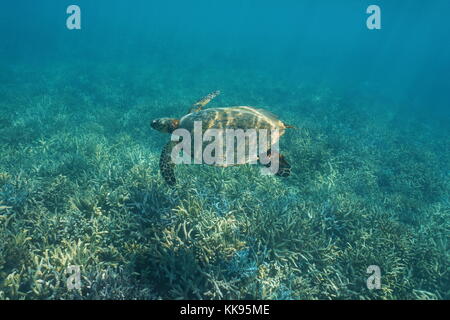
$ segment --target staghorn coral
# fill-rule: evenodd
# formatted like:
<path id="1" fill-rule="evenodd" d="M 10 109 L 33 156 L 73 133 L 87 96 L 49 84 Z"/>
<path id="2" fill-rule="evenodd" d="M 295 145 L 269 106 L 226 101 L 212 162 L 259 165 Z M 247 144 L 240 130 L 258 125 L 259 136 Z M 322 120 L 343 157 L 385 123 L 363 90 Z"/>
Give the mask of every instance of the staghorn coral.
<path id="1" fill-rule="evenodd" d="M 259 169 L 249 165 L 224 169 L 201 166 L 177 166 L 179 184 L 173 191 L 165 186 L 158 172 L 158 158 L 164 139 L 148 128 L 148 120 L 161 116 L 179 116 L 187 108 L 180 105 L 194 100 L 218 81 L 202 73 L 193 88 L 189 71 L 149 65 L 144 71 L 129 73 L 125 64 L 111 74 L 111 65 L 91 65 L 93 72 L 80 73 L 77 67 L 55 66 L 29 78 L 10 67 L 17 84 L 1 91 L 0 148 L 0 299 L 382 299 L 449 299 L 449 207 L 448 150 L 442 148 L 449 136 L 406 122 L 393 124 L 390 114 L 375 106 L 364 108 L 359 101 L 322 84 L 290 84 L 264 75 L 235 71 L 219 83 L 226 94 L 221 102 L 225 105 L 239 104 L 272 105 L 275 111 L 301 128 L 287 133 L 281 147 L 293 165 L 293 175 L 287 181 L 260 175 Z M 81 265 L 81 290 L 67 290 L 65 269 L 70 265 Z M 382 290 L 367 290 L 367 265 L 379 265 L 382 272 Z M 240 78 L 252 79 L 244 92 L 238 90 Z M 51 91 L 43 91 L 43 78 L 50 82 Z"/>

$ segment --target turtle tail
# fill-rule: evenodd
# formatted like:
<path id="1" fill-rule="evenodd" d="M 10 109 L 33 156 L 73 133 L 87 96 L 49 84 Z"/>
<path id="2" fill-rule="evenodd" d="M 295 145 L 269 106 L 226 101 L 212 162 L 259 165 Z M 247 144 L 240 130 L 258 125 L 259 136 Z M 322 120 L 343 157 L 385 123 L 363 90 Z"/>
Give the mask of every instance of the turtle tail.
<path id="1" fill-rule="evenodd" d="M 173 146 L 174 145 L 172 141 L 169 141 L 164 147 L 161 153 L 159 164 L 160 172 L 162 176 L 165 181 L 169 186 L 173 186 L 176 184 L 176 180 L 174 170 L 175 165 L 172 160 L 171 158 L 171 154 Z"/>

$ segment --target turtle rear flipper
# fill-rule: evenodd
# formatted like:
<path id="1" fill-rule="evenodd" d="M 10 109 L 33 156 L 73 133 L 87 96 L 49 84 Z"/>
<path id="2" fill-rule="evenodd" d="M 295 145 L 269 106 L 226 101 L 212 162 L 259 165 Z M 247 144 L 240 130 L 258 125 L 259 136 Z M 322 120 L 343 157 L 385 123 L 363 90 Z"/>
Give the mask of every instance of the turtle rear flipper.
<path id="1" fill-rule="evenodd" d="M 278 156 L 278 171 L 274 174 L 277 176 L 283 177 L 287 177 L 290 176 L 291 172 L 291 166 L 287 161 L 285 157 L 281 154 L 276 152 L 269 149 L 267 153 L 267 156 L 272 159 L 274 158 L 272 157 Z M 264 166 L 268 168 L 271 167 L 272 163 L 270 161 L 269 163 L 264 165 Z"/>
<path id="2" fill-rule="evenodd" d="M 173 186 L 176 184 L 176 180 L 174 170 L 175 165 L 172 160 L 171 155 L 173 147 L 176 144 L 172 141 L 169 141 L 164 147 L 161 153 L 159 164 L 160 170 L 160 172 L 165 181 L 169 186 Z"/>
<path id="3" fill-rule="evenodd" d="M 277 176 L 286 177 L 290 176 L 291 172 L 291 165 L 288 163 L 283 155 L 279 154 L 279 168 L 277 173 L 276 174 Z"/>

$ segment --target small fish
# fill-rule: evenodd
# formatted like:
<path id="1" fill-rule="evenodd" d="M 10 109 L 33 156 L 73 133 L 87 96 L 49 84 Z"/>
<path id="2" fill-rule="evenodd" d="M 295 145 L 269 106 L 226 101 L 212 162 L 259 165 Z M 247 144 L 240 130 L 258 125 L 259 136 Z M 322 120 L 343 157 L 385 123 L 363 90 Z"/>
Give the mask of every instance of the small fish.
<path id="1" fill-rule="evenodd" d="M 12 207 L 4 206 L 0 206 L 0 211 L 5 210 L 12 209 Z"/>

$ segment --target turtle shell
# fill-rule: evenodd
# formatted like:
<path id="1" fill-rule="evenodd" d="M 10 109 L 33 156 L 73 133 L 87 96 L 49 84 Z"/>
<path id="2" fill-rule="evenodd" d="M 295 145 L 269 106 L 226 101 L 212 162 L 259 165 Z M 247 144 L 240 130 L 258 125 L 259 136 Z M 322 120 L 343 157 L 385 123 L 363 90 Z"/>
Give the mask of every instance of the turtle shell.
<path id="1" fill-rule="evenodd" d="M 191 155 L 197 155 L 204 150 L 212 141 L 204 141 L 201 148 L 194 149 L 194 125 L 196 121 L 201 122 L 202 131 L 202 135 L 209 129 L 241 129 L 248 133 L 250 129 L 260 130 L 258 129 L 266 129 L 268 134 L 269 142 L 274 143 L 285 133 L 285 127 L 284 123 L 271 113 L 263 109 L 259 109 L 247 106 L 237 106 L 239 107 L 211 108 L 188 114 L 180 119 L 179 128 L 188 130 L 191 134 Z M 223 142 L 223 153 L 217 155 L 217 161 L 214 163 L 205 163 L 217 166 L 225 166 L 236 165 L 253 162 L 258 161 L 258 155 L 251 146 L 256 147 L 249 144 L 249 139 L 245 139 L 245 158 L 238 158 L 238 150 L 243 150 L 238 147 L 237 139 L 235 139 L 234 152 L 234 160 L 230 160 L 231 153 L 227 158 L 227 144 Z M 271 130 L 278 130 L 278 136 L 271 140 Z M 226 130 L 221 131 L 223 141 L 226 141 Z M 261 149 L 257 148 L 257 153 Z"/>
<path id="2" fill-rule="evenodd" d="M 241 129 L 245 130 L 250 129 L 278 129 L 280 132 L 280 136 L 284 134 L 285 126 L 283 122 L 278 119 L 275 115 L 265 110 L 246 106 L 241 106 L 237 107 L 217 108 L 206 109 L 198 112 L 188 114 L 180 119 L 179 128 L 183 128 L 186 129 L 192 133 L 194 128 L 194 121 L 201 121 L 203 130 L 204 131 L 208 129 Z"/>

